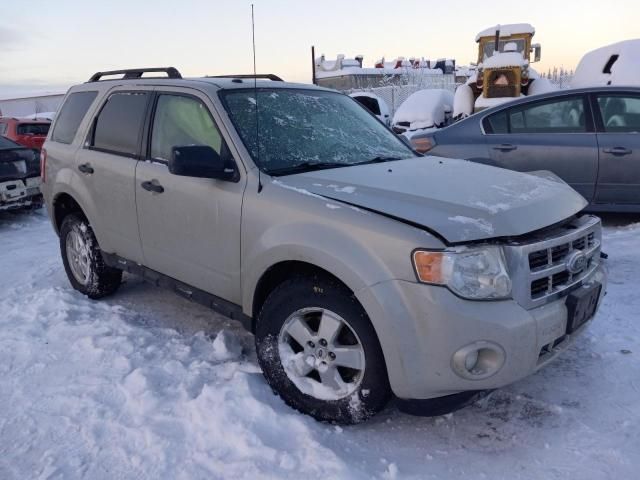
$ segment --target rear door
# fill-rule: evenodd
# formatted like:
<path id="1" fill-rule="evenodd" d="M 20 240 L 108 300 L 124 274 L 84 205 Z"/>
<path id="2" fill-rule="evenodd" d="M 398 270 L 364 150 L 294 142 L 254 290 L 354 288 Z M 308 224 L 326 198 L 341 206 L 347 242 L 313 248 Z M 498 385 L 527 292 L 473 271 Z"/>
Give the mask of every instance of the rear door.
<path id="1" fill-rule="evenodd" d="M 142 263 L 143 259 L 138 230 L 135 193 L 135 169 L 141 154 L 142 135 L 145 120 L 152 95 L 150 90 L 138 87 L 129 87 L 110 91 L 94 119 L 83 149 L 79 150 L 76 165 L 83 190 L 88 191 L 88 196 L 95 204 L 96 229 L 101 246 L 104 250 L 134 261 Z"/>
<path id="2" fill-rule="evenodd" d="M 240 303 L 240 234 L 242 199 L 245 182 L 239 173 L 235 182 L 173 175 L 167 168 L 173 146 L 206 145 L 212 147 L 227 163 L 230 168 L 238 169 L 221 131 L 210 99 L 195 90 L 167 87 L 157 92 L 148 143 L 146 160 L 138 163 L 136 176 L 137 213 L 146 266 L 166 275 L 235 303 Z"/>
<path id="3" fill-rule="evenodd" d="M 598 130 L 597 138 L 599 147 L 600 165 L 595 204 L 640 205 L 640 93 L 608 93 L 594 94 L 594 108 L 597 113 L 596 118 Z"/>
<path id="4" fill-rule="evenodd" d="M 590 202 L 594 199 L 598 165 L 597 141 L 590 108 L 585 95 L 572 95 L 563 97 L 531 102 L 511 107 L 490 115 L 484 119 L 483 124 L 486 135 L 487 146 L 494 164 L 501 167 L 524 172 L 540 170 L 549 170 L 560 177 Z"/>

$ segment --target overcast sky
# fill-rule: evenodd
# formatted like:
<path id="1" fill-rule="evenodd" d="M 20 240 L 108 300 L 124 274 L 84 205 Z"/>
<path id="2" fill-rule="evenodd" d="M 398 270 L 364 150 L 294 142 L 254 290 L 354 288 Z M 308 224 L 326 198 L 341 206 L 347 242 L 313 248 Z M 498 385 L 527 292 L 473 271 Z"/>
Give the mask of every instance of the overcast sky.
<path id="1" fill-rule="evenodd" d="M 258 71 L 279 74 L 287 80 L 309 82 L 311 73 L 310 45 L 316 45 L 316 54 L 325 53 L 329 60 L 341 52 L 350 57 L 363 53 L 366 66 L 383 56 L 388 60 L 398 57 L 455 58 L 459 65 L 474 61 L 477 53 L 474 37 L 478 31 L 496 24 L 529 22 L 536 28 L 535 41 L 542 44 L 542 62 L 535 67 L 541 72 L 553 66 L 574 68 L 584 52 L 602 45 L 640 36 L 640 2 L 616 0 L 538 0 L 530 2 L 498 0 L 481 2 L 477 0 L 434 1 L 420 0 L 325 0 L 321 1 L 255 0 Z M 250 1 L 240 0 L 31 0 L 27 2 L 0 0 L 0 95 L 37 89 L 64 89 L 74 83 L 85 81 L 94 71 L 141 66 L 175 66 L 186 76 L 210 74 L 246 73 L 252 71 L 250 15 Z"/>

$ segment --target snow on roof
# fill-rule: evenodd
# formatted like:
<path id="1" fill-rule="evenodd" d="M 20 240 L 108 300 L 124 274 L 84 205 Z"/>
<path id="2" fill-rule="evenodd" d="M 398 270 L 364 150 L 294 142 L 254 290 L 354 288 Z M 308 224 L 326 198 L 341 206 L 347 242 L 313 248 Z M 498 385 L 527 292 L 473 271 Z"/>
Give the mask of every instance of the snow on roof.
<path id="1" fill-rule="evenodd" d="M 591 51 L 584 55 L 577 67 L 571 82 L 571 87 L 576 88 L 594 86 L 640 86 L 640 39 L 633 39 L 616 43 Z M 619 56 L 612 64 L 608 65 L 614 58 L 614 54 Z M 609 66 L 610 73 L 605 73 L 606 66 Z"/>
<path id="2" fill-rule="evenodd" d="M 520 52 L 504 52 L 500 53 L 496 53 L 490 57 L 485 60 L 482 64 L 483 68 L 492 68 L 515 67 L 519 67 L 525 65 L 525 60 Z"/>
<path id="3" fill-rule="evenodd" d="M 452 112 L 454 99 L 452 92 L 442 89 L 426 89 L 417 91 L 408 97 L 400 106 L 397 110 L 393 118 L 393 124 L 400 122 L 410 122 L 410 130 L 435 126 L 443 124 L 445 119 L 445 111 Z"/>
<path id="4" fill-rule="evenodd" d="M 507 37 L 516 34 L 521 34 L 526 33 L 535 34 L 535 29 L 531 24 L 525 23 L 521 23 L 515 24 L 496 25 L 492 27 L 486 29 L 477 34 L 475 41 L 477 42 L 483 37 L 491 36 L 495 36 L 496 30 L 500 29 L 500 37 Z"/>

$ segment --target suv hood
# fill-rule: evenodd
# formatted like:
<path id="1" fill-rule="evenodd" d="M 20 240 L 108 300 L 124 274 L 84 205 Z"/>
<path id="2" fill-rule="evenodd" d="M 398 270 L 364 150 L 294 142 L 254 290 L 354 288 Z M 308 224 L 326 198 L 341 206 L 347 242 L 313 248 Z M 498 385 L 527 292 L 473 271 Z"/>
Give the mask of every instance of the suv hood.
<path id="1" fill-rule="evenodd" d="M 587 204 L 584 198 L 553 174 L 526 174 L 467 161 L 428 156 L 389 162 L 317 171 L 281 177 L 276 182 L 412 223 L 437 233 L 449 243 L 455 243 L 526 234 L 562 221 L 582 210 Z"/>

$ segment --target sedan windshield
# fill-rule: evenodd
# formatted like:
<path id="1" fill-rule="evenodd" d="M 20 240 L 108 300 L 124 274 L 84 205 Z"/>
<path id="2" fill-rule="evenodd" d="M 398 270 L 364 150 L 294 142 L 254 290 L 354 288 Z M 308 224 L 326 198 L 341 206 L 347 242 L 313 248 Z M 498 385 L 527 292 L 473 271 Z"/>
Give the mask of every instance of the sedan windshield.
<path id="1" fill-rule="evenodd" d="M 325 168 L 334 168 L 359 164 L 400 159 L 415 156 L 411 149 L 353 99 L 343 94 L 318 90 L 288 89 L 261 89 L 256 91 L 252 89 L 232 90 L 223 93 L 223 100 L 230 116 L 239 134 L 258 167 L 271 175 L 283 175 Z"/>

